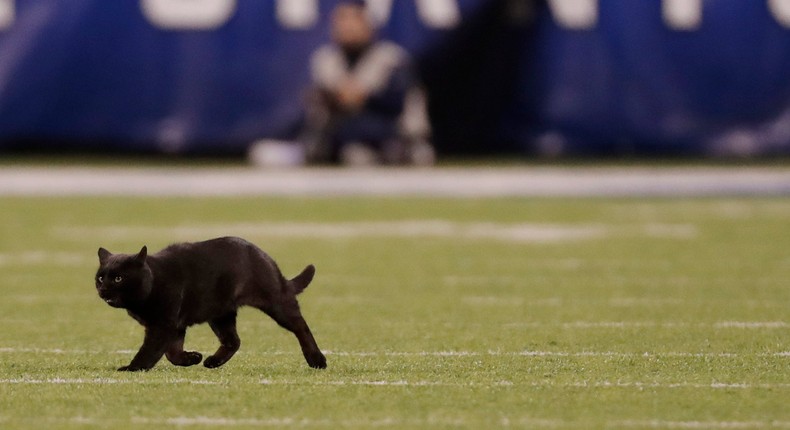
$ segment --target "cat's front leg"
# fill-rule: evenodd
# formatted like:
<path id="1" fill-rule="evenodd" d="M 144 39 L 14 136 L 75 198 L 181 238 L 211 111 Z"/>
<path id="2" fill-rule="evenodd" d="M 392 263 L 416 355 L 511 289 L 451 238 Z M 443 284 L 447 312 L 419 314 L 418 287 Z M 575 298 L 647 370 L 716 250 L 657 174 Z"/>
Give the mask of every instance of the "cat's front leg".
<path id="1" fill-rule="evenodd" d="M 146 371 L 151 369 L 162 357 L 168 348 L 178 335 L 178 330 L 174 329 L 158 327 L 147 327 L 143 343 L 139 350 L 129 365 L 119 368 L 118 371 Z"/>
<path id="2" fill-rule="evenodd" d="M 168 348 L 165 354 L 166 358 L 173 364 L 179 366 L 190 366 L 198 364 L 202 361 L 202 356 L 199 352 L 189 351 L 184 351 L 183 347 L 186 332 L 186 328 L 181 328 L 176 339 L 171 344 Z"/>

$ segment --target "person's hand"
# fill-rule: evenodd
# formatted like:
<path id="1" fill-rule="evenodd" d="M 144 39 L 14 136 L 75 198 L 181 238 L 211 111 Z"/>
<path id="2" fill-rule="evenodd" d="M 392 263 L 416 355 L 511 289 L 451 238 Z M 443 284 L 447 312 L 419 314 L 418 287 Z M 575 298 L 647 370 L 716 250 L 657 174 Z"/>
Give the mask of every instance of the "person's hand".
<path id="1" fill-rule="evenodd" d="M 343 109 L 349 111 L 357 111 L 362 108 L 367 99 L 367 92 L 359 85 L 355 81 L 348 80 L 339 86 L 336 92 L 336 97 L 338 105 Z"/>

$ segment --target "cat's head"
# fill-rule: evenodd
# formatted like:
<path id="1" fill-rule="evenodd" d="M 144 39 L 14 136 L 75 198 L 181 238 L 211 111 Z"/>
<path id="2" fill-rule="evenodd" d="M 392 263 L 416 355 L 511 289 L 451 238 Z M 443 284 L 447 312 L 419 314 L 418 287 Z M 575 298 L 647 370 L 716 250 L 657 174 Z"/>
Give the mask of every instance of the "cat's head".
<path id="1" fill-rule="evenodd" d="M 152 273 L 146 262 L 148 249 L 144 246 L 138 254 L 114 254 L 103 248 L 99 248 L 98 253 L 100 265 L 95 278 L 96 289 L 100 297 L 111 306 L 121 308 L 126 308 L 142 302 L 150 295 L 152 286 Z"/>

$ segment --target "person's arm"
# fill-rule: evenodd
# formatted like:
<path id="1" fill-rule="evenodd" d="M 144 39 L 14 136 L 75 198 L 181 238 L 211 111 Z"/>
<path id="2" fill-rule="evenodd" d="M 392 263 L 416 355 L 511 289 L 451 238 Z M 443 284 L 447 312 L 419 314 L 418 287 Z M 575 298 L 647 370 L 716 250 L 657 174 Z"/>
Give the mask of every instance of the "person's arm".
<path id="1" fill-rule="evenodd" d="M 392 69 L 387 84 L 376 93 L 370 94 L 366 102 L 366 106 L 371 109 L 385 114 L 398 115 L 403 111 L 407 94 L 410 90 L 416 86 L 417 79 L 411 66 L 408 62 L 405 62 Z"/>

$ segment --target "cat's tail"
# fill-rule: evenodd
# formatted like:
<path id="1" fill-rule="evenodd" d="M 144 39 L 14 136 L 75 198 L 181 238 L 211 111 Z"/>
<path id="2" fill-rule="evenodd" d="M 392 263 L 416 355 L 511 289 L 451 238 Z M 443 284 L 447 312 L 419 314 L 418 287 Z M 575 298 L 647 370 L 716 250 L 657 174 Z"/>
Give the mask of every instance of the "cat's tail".
<path id="1" fill-rule="evenodd" d="M 315 267 L 311 264 L 306 267 L 301 273 L 294 278 L 288 281 L 292 288 L 293 288 L 294 294 L 300 294 L 309 285 L 313 278 L 315 274 Z"/>

